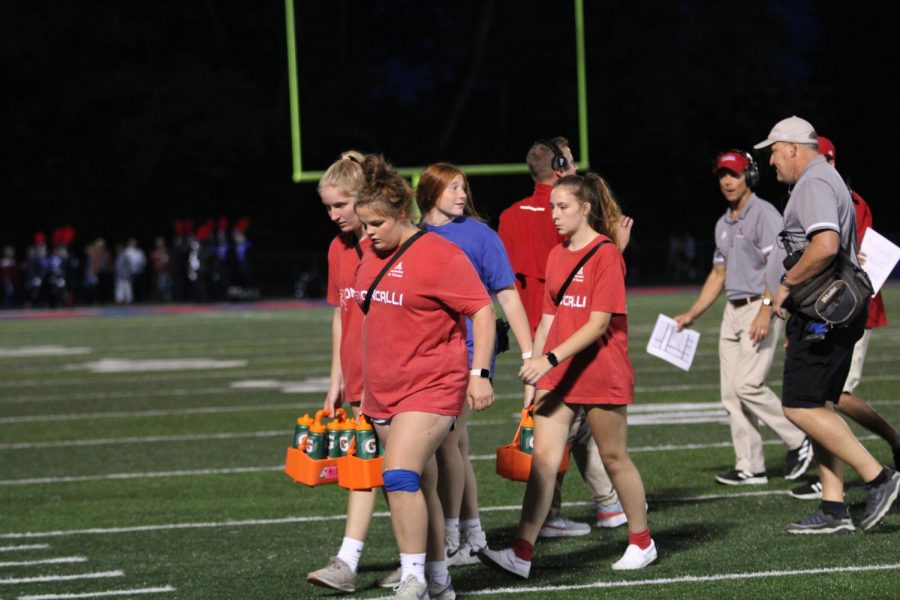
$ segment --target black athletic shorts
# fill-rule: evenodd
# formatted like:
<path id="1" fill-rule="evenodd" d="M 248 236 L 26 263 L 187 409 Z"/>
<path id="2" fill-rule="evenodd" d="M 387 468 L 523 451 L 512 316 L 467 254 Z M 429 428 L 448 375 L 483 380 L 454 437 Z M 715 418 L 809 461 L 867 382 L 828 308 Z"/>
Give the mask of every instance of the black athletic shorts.
<path id="1" fill-rule="evenodd" d="M 868 313 L 867 308 L 848 326 L 829 329 L 822 340 L 809 340 L 809 325 L 813 320 L 801 314 L 793 314 L 788 320 L 785 333 L 787 342 L 781 400 L 784 407 L 795 408 L 810 408 L 823 407 L 827 401 L 837 402 L 842 392 L 850 367 L 855 343 L 862 337 Z"/>

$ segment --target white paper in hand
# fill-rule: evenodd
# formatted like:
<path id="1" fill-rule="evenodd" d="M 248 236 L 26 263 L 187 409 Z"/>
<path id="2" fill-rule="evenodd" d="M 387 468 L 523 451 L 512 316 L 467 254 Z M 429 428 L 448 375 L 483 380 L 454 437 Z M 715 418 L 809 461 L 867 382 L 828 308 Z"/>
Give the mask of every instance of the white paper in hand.
<path id="1" fill-rule="evenodd" d="M 860 252 L 866 254 L 865 263 L 862 267 L 869 277 L 876 293 L 880 290 L 900 258 L 900 248 L 889 240 L 870 228 L 866 228 L 860 247 Z"/>
<path id="2" fill-rule="evenodd" d="M 654 328 L 647 346 L 647 352 L 664 360 L 686 371 L 690 369 L 699 342 L 700 334 L 695 330 L 685 328 L 680 332 L 676 332 L 677 323 L 670 317 L 660 314 Z"/>

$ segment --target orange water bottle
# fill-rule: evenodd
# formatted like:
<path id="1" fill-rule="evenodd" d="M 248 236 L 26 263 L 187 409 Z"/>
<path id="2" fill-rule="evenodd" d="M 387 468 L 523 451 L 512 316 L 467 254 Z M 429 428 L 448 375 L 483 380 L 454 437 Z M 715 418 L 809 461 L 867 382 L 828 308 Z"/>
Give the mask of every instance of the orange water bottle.
<path id="1" fill-rule="evenodd" d="M 534 427 L 533 418 L 529 409 L 522 409 L 522 418 L 520 424 L 520 434 L 519 445 L 521 451 L 528 454 L 532 454 L 534 443 Z"/>

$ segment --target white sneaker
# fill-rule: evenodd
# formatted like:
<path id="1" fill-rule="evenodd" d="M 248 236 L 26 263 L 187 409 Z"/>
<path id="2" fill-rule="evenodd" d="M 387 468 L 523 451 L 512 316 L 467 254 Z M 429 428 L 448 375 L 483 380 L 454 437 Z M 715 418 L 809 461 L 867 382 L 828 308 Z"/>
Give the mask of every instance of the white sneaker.
<path id="1" fill-rule="evenodd" d="M 581 536 L 589 534 L 591 530 L 590 525 L 583 523 L 573 521 L 565 517 L 559 517 L 554 519 L 548 519 L 542 527 L 538 535 L 539 538 L 552 538 Z"/>
<path id="2" fill-rule="evenodd" d="M 481 540 L 465 540 L 459 545 L 455 551 L 447 550 L 447 566 L 450 567 L 454 566 L 475 564 L 479 563 L 478 552 L 487 547 L 483 535 Z"/>
<path id="3" fill-rule="evenodd" d="M 402 571 L 402 567 L 397 567 L 396 569 L 376 580 L 376 586 L 384 588 L 395 588 L 401 581 Z"/>
<path id="4" fill-rule="evenodd" d="M 311 583 L 323 587 L 331 588 L 344 592 L 354 592 L 357 575 L 347 563 L 337 557 L 331 557 L 327 565 L 322 568 L 312 572 L 307 575 L 307 580 Z"/>
<path id="5" fill-rule="evenodd" d="M 427 600 L 429 597 L 428 586 L 414 575 L 408 575 L 406 579 L 397 586 L 393 588 L 393 600 Z"/>
<path id="6" fill-rule="evenodd" d="M 520 559 L 515 554 L 512 548 L 508 548 L 496 551 L 485 548 L 478 553 L 479 560 L 487 566 L 523 579 L 527 579 L 530 572 L 531 562 Z"/>
<path id="7" fill-rule="evenodd" d="M 622 558 L 610 567 L 614 570 L 632 570 L 644 568 L 651 563 L 657 558 L 657 552 L 655 543 L 652 539 L 650 546 L 643 550 L 638 546 L 634 544 L 629 544 Z"/>
<path id="8" fill-rule="evenodd" d="M 615 528 L 627 523 L 627 518 L 621 504 L 618 500 L 614 503 L 609 505 L 595 504 L 596 514 L 596 527 L 601 528 Z"/>
<path id="9" fill-rule="evenodd" d="M 451 579 L 448 577 L 446 585 L 442 585 L 431 583 L 428 584 L 428 592 L 430 600 L 456 600 L 456 594 L 453 588 Z"/>

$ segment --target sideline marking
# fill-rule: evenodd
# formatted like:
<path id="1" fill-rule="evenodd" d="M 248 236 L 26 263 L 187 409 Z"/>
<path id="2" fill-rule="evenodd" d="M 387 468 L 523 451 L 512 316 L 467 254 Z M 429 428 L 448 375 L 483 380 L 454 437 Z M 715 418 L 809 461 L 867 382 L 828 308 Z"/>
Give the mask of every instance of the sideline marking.
<path id="1" fill-rule="evenodd" d="M 45 575 L 32 577 L 0 579 L 0 585 L 11 585 L 27 583 L 38 583 L 60 581 L 67 581 L 85 579 L 124 577 L 124 571 L 118 570 L 114 571 L 109 571 L 89 573 L 73 575 Z"/>
<path id="2" fill-rule="evenodd" d="M 248 360 L 221 360 L 205 358 L 189 359 L 130 359 L 106 358 L 97 361 L 65 365 L 65 370 L 85 370 L 95 373 L 116 373 L 176 371 L 239 368 L 247 366 Z"/>
<path id="3" fill-rule="evenodd" d="M 81 556 L 70 556 L 68 557 L 60 557 L 45 559 L 38 559 L 27 561 L 14 561 L 0 562 L 0 568 L 26 566 L 48 564 L 60 564 L 79 563 L 86 562 L 88 558 Z"/>
<path id="4" fill-rule="evenodd" d="M 18 600 L 47 600 L 106 597 L 117 596 L 125 596 L 173 592 L 177 591 L 175 587 L 169 586 L 164 587 L 142 588 L 114 590 L 98 592 L 56 594 L 28 595 L 18 596 Z"/>
<path id="5" fill-rule="evenodd" d="M 39 532 L 0 533 L 0 539 L 25 539 L 82 535 L 94 535 L 189 529 L 279 525 L 312 522 L 346 520 L 346 513 L 334 515 L 320 515 L 266 519 L 235 520 L 214 522 L 177 523 L 107 528 L 96 528 L 76 530 L 62 530 Z M 784 496 L 789 494 L 789 490 L 771 490 L 767 491 L 738 492 L 689 497 L 659 498 L 651 496 L 648 501 L 672 503 L 722 499 L 737 499 L 747 497 L 772 496 Z M 480 512 L 500 512 L 521 510 L 521 504 L 480 507 Z M 579 501 L 577 502 L 562 502 L 563 507 L 593 506 L 593 501 Z M 372 517 L 381 518 L 390 518 L 390 512 L 375 512 Z"/>
<path id="6" fill-rule="evenodd" d="M 23 347 L 0 347 L 0 358 L 23 357 L 38 357 L 61 356 L 83 354 L 89 354 L 92 350 L 88 347 L 41 346 L 25 346 Z"/>
<path id="7" fill-rule="evenodd" d="M 47 549 L 50 547 L 49 544 L 33 544 L 29 545 L 7 546 L 0 546 L 0 552 L 9 552 L 30 550 L 43 549 Z"/>
<path id="8" fill-rule="evenodd" d="M 536 587 L 510 587 L 468 591 L 459 595 L 469 596 L 508 593 L 539 593 L 593 589 L 623 588 L 630 587 L 672 584 L 757 579 L 776 577 L 787 577 L 794 576 L 893 570 L 900 569 L 900 563 L 843 567 L 834 567 L 806 569 L 738 573 L 729 573 L 718 575 L 694 576 L 624 581 L 599 581 L 591 584 L 571 585 L 561 585 Z"/>

